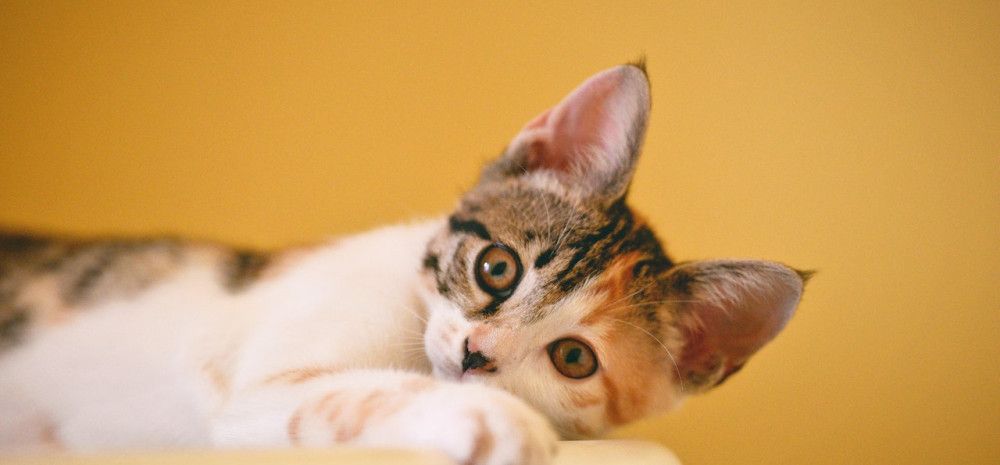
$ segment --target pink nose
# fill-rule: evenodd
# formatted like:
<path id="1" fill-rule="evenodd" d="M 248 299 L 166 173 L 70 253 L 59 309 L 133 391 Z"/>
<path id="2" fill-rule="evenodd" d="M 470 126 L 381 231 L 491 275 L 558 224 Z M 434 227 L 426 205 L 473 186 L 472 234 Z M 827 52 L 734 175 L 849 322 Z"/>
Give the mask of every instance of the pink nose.
<path id="1" fill-rule="evenodd" d="M 466 372 L 470 370 L 478 370 L 492 373 L 498 370 L 492 360 L 479 351 L 474 349 L 471 345 L 470 338 L 466 338 L 464 346 L 464 354 L 462 364 L 462 371 Z"/>
<path id="2" fill-rule="evenodd" d="M 469 352 L 480 352 L 489 349 L 489 344 L 484 344 L 484 342 L 488 337 L 490 333 L 490 329 L 485 325 L 479 324 L 472 329 L 466 339 L 466 347 Z"/>

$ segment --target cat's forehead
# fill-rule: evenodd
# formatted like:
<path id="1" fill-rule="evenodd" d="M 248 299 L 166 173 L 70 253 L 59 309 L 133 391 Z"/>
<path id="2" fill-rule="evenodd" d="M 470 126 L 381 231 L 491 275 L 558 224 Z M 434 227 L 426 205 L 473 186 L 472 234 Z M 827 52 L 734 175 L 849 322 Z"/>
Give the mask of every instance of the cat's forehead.
<path id="1" fill-rule="evenodd" d="M 579 231 L 594 227 L 604 220 L 606 211 L 555 188 L 544 188 L 534 184 L 511 182 L 478 187 L 463 197 L 455 213 L 459 217 L 475 219 L 488 226 L 492 240 L 508 242 L 512 245 L 523 244 L 537 240 L 555 241 Z"/>
<path id="2" fill-rule="evenodd" d="M 527 273 L 526 280 L 517 294 L 533 309 L 526 319 L 537 321 L 548 307 L 578 291 L 606 293 L 612 289 L 606 285 L 593 287 L 600 283 L 614 282 L 614 292 L 621 294 L 652 283 L 651 273 L 671 266 L 657 238 L 641 216 L 634 213 L 623 200 L 606 207 L 585 202 L 554 189 L 548 189 L 525 183 L 497 183 L 492 185 L 480 186 L 465 196 L 451 218 L 450 229 L 458 250 L 466 252 L 453 255 L 456 261 L 467 261 L 478 251 L 474 244 L 503 243 L 517 252 Z M 454 266 L 453 271 L 463 273 L 467 266 Z M 631 297 L 643 298 L 642 292 L 656 289 L 644 289 Z"/>

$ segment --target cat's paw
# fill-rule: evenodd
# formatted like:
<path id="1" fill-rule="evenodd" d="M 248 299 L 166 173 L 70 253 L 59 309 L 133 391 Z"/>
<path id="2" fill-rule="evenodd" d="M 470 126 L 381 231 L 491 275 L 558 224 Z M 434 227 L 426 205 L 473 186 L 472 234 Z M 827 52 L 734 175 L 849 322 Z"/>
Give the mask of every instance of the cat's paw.
<path id="1" fill-rule="evenodd" d="M 388 438 L 396 446 L 408 446 L 433 449 L 443 452 L 461 464 L 476 465 L 542 465 L 550 463 L 556 451 L 558 437 L 546 418 L 519 399 L 503 391 L 476 385 L 445 384 L 424 392 L 413 402 L 364 438 L 359 438 L 361 443 L 384 444 Z"/>

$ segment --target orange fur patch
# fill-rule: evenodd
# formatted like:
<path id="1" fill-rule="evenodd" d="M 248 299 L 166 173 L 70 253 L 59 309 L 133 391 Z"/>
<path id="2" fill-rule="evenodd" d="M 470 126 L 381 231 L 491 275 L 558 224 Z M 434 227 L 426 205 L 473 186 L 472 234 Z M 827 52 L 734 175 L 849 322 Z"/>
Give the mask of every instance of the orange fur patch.
<path id="1" fill-rule="evenodd" d="M 287 432 L 290 443 L 294 446 L 298 446 L 300 442 L 300 437 L 299 435 L 303 413 L 301 408 L 292 414 L 289 420 L 287 427 Z"/>
<path id="2" fill-rule="evenodd" d="M 436 383 L 433 379 L 422 376 L 407 379 L 407 380 L 401 383 L 401 387 L 404 391 L 412 393 L 418 393 L 424 391 L 433 387 Z"/>
<path id="3" fill-rule="evenodd" d="M 595 431 L 579 419 L 573 421 L 572 426 L 576 433 L 582 437 L 594 437 Z"/>
<path id="4" fill-rule="evenodd" d="M 291 384 L 298 384 L 322 376 L 334 374 L 338 373 L 341 369 L 333 367 L 305 367 L 286 370 L 275 374 L 265 379 L 263 384 L 272 384 L 276 383 Z"/>
<path id="5" fill-rule="evenodd" d="M 649 353 L 661 350 L 654 340 L 644 333 L 646 329 L 628 322 L 634 319 L 632 314 L 635 310 L 632 299 L 633 268 L 644 257 L 641 252 L 636 251 L 621 255 L 612 261 L 595 284 L 594 290 L 603 296 L 603 301 L 581 320 L 581 324 L 588 326 L 602 325 L 607 328 L 604 337 L 606 346 L 616 348 L 602 364 L 601 382 L 604 390 L 605 415 L 608 422 L 613 425 L 621 425 L 641 416 L 650 399 L 650 394 L 644 390 L 649 386 L 649 374 L 641 371 L 656 366 L 645 362 L 650 359 Z M 582 408 L 599 404 L 603 397 L 574 392 L 569 395 L 573 405 Z M 586 425 L 579 423 L 572 425 L 584 435 L 593 434 Z M 643 220 L 637 219 L 635 228 L 642 227 Z"/>
<path id="6" fill-rule="evenodd" d="M 59 451 L 64 449 L 64 446 L 58 436 L 57 426 L 51 421 L 46 421 L 39 432 L 39 440 L 42 445 L 50 451 Z"/>
<path id="7" fill-rule="evenodd" d="M 324 412 L 326 409 L 328 404 L 335 399 L 341 397 L 342 393 L 337 391 L 333 391 L 328 393 L 317 401 L 316 405 L 313 407 L 313 411 L 318 414 Z M 331 415 L 328 419 L 332 421 L 335 415 Z M 337 406 L 335 404 L 335 411 Z"/>
<path id="8" fill-rule="evenodd" d="M 219 360 L 213 359 L 205 362 L 202 366 L 201 371 L 208 379 L 214 388 L 219 392 L 223 394 L 229 394 L 230 382 L 228 375 L 222 370 Z"/>
<path id="9" fill-rule="evenodd" d="M 575 407 L 584 408 L 599 404 L 601 401 L 601 397 L 597 395 L 589 393 L 576 391 L 570 391 L 570 400 Z"/>
<path id="10" fill-rule="evenodd" d="M 598 306 L 581 320 L 581 324 L 588 326 L 592 325 L 604 318 L 620 311 L 629 309 L 627 292 L 632 279 L 632 270 L 635 264 L 642 259 L 642 254 L 638 252 L 631 252 L 617 258 L 608 266 L 595 286 L 595 290 L 605 296 L 605 303 Z"/>
<path id="11" fill-rule="evenodd" d="M 354 421 L 345 427 L 338 429 L 336 436 L 337 442 L 346 442 L 358 436 L 362 431 L 365 425 L 373 415 L 382 401 L 385 395 L 383 391 L 374 391 L 370 393 L 361 401 L 355 414 Z"/>
<path id="12" fill-rule="evenodd" d="M 495 441 L 491 432 L 488 428 L 483 414 L 480 412 L 475 412 L 474 417 L 477 430 L 476 435 L 473 441 L 473 446 L 472 451 L 468 459 L 464 463 L 471 465 L 472 464 L 483 463 L 484 459 L 489 455 L 493 448 Z"/>
<path id="13" fill-rule="evenodd" d="M 624 333 L 614 340 L 620 342 L 614 345 L 618 348 L 616 368 L 612 373 L 605 372 L 601 374 L 601 383 L 604 387 L 605 395 L 605 415 L 610 423 L 614 425 L 624 424 L 644 415 L 652 394 L 649 390 L 654 377 L 661 374 L 651 374 L 643 371 L 647 369 L 658 369 L 656 361 L 649 359 L 648 363 L 629 363 L 630 358 L 633 361 L 645 356 L 650 351 L 658 349 L 651 346 L 642 346 L 633 341 L 628 341 Z"/>
<path id="14" fill-rule="evenodd" d="M 620 425 L 626 421 L 621 409 L 618 389 L 614 382 L 605 374 L 601 374 L 601 380 L 606 393 L 606 400 L 605 415 L 610 422 L 615 425 Z"/>

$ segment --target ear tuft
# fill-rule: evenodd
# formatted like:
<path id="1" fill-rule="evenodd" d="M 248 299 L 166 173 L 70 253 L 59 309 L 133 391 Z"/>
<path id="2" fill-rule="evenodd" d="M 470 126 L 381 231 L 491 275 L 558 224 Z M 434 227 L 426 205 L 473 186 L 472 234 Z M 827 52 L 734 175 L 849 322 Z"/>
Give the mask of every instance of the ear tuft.
<path id="1" fill-rule="evenodd" d="M 645 55 L 642 55 L 635 60 L 626 63 L 626 66 L 631 66 L 639 69 L 648 80 L 649 74 L 647 68 L 647 59 Z"/>
<path id="2" fill-rule="evenodd" d="M 807 284 L 817 272 L 817 270 L 803 270 L 793 269 L 799 276 L 803 283 L 803 285 Z"/>

